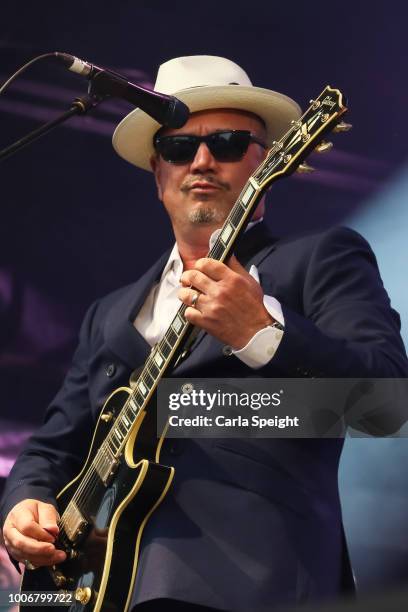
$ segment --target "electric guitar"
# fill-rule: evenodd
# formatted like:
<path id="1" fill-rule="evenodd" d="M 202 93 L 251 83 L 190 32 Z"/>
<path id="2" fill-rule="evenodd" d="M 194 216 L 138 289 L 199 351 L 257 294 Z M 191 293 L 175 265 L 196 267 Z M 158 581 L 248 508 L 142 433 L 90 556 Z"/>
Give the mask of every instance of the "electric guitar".
<path id="1" fill-rule="evenodd" d="M 67 553 L 67 560 L 55 566 L 26 570 L 22 579 L 20 609 L 33 609 L 33 602 L 26 606 L 27 592 L 56 591 L 60 598 L 52 602 L 54 608 L 76 612 L 122 612 L 128 609 L 136 580 L 139 550 L 143 529 L 151 515 L 167 494 L 174 476 L 174 467 L 160 464 L 160 453 L 166 431 L 157 439 L 154 396 L 160 379 L 185 358 L 193 342 L 195 329 L 184 317 L 187 306 L 182 304 L 161 341 L 154 346 L 143 368 L 131 387 L 116 389 L 106 401 L 99 417 L 87 459 L 81 472 L 56 496 L 60 514 L 59 533 L 56 545 Z M 265 159 L 248 180 L 207 256 L 223 262 L 231 256 L 238 239 L 244 231 L 262 195 L 273 182 L 296 171 L 312 171 L 303 159 L 314 149 L 322 152 L 332 145 L 322 140 L 329 131 L 347 131 L 351 126 L 340 120 L 346 109 L 341 91 L 327 86 L 316 99 L 310 101 L 310 106 L 300 119 L 292 122 L 288 132 L 279 140 L 274 142 Z"/>

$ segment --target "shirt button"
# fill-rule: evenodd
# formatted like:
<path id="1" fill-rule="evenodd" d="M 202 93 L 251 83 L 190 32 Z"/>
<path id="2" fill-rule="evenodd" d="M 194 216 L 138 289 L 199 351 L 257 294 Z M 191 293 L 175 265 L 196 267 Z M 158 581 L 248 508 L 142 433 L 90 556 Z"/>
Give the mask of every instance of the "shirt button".
<path id="1" fill-rule="evenodd" d="M 115 364 L 112 363 L 108 365 L 106 369 L 106 375 L 109 377 L 113 377 L 116 372 L 116 368 Z"/>
<path id="2" fill-rule="evenodd" d="M 232 347 L 227 345 L 223 347 L 222 351 L 225 357 L 226 356 L 231 356 L 232 354 Z"/>

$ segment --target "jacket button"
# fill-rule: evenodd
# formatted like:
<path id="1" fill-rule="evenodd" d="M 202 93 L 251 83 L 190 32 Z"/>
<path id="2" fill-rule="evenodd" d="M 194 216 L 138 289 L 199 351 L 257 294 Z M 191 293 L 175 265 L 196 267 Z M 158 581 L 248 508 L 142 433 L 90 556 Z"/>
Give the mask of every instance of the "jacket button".
<path id="1" fill-rule="evenodd" d="M 115 364 L 112 363 L 108 365 L 106 369 L 106 375 L 109 377 L 113 377 L 116 372 L 116 368 Z"/>

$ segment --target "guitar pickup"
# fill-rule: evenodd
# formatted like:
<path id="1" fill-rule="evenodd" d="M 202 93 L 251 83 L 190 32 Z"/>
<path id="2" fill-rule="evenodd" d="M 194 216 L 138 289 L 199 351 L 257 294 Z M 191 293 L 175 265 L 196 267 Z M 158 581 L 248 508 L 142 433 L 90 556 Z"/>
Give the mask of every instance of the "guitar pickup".
<path id="1" fill-rule="evenodd" d="M 71 500 L 66 509 L 63 516 L 64 525 L 64 529 L 66 534 L 71 542 L 74 543 L 80 539 L 84 533 L 87 526 L 88 526 L 88 522 L 81 513 L 73 500 Z"/>

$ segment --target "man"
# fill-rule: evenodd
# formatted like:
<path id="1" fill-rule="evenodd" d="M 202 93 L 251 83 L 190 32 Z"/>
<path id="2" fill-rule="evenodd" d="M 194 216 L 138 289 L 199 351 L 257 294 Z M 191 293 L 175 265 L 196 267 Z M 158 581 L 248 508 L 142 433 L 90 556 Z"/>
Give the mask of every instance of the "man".
<path id="1" fill-rule="evenodd" d="M 18 460 L 8 482 L 3 504 L 4 540 L 13 559 L 37 566 L 55 564 L 66 557 L 52 545 L 57 533 L 55 495 L 81 469 L 101 405 L 112 390 L 126 383 L 132 370 L 144 362 L 152 345 L 162 337 L 182 299 L 187 306 L 185 318 L 208 333 L 199 338 L 190 356 L 175 369 L 175 376 L 224 377 L 395 377 L 408 375 L 407 361 L 399 332 L 399 317 L 391 308 L 372 253 L 365 241 L 352 230 L 336 229 L 317 235 L 281 240 L 272 239 L 262 223 L 262 201 L 236 255 L 226 265 L 206 258 L 210 236 L 222 225 L 246 181 L 265 156 L 265 150 L 299 114 L 297 103 L 275 92 L 254 87 L 242 69 L 224 58 L 198 56 L 174 59 L 161 66 L 155 89 L 176 95 L 188 104 L 193 114 L 182 129 L 163 129 L 138 109 L 125 118 L 114 133 L 114 147 L 126 160 L 154 173 L 158 194 L 170 217 L 177 243 L 137 283 L 113 293 L 90 307 L 81 329 L 80 342 L 64 385 L 51 405 L 45 423 Z M 236 611 L 265 611 L 280 603 L 301 602 L 335 596 L 353 585 L 343 535 L 337 480 L 342 440 L 241 439 L 213 440 L 165 441 L 160 462 L 175 466 L 176 474 L 172 489 L 146 526 L 133 603 L 143 609 L 168 609 L 168 599 L 181 610 L 199 607 Z"/>

